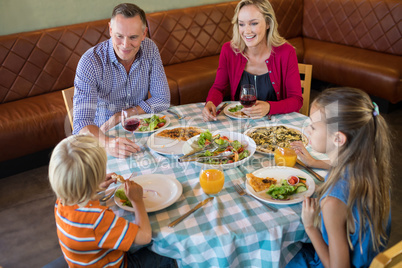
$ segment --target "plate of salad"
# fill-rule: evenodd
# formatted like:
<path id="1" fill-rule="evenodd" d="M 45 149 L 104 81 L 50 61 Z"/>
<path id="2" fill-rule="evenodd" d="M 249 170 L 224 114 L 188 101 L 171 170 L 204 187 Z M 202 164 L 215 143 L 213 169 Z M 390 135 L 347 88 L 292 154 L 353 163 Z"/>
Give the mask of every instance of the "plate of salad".
<path id="1" fill-rule="evenodd" d="M 211 133 L 208 129 L 202 133 L 188 140 L 183 146 L 183 154 L 185 155 L 202 150 L 199 154 L 196 153 L 194 156 L 199 157 L 199 160 L 193 161 L 194 164 L 204 167 L 210 167 L 218 165 L 222 166 L 223 169 L 229 169 L 240 165 L 248 161 L 255 152 L 256 148 L 256 144 L 252 139 L 245 135 L 237 132 L 217 131 Z M 207 150 L 203 150 L 205 148 L 210 148 Z"/>
<path id="2" fill-rule="evenodd" d="M 183 191 L 181 183 L 172 175 L 160 174 L 148 174 L 134 177 L 130 179 L 142 186 L 143 190 L 143 198 L 146 211 L 149 212 L 159 211 L 160 210 L 168 207 L 177 201 L 180 197 Z M 134 211 L 131 203 L 125 194 L 124 189 L 124 185 L 122 184 L 116 189 L 114 199 L 116 204 L 121 208 L 128 211 Z"/>
<path id="3" fill-rule="evenodd" d="M 160 129 L 166 128 L 170 123 L 170 119 L 166 115 L 158 114 L 141 114 L 143 115 L 134 116 L 139 119 L 140 119 L 140 124 L 135 133 L 148 133 L 153 132 Z"/>
<path id="4" fill-rule="evenodd" d="M 239 103 L 241 102 L 237 102 L 226 106 L 224 110 L 224 112 L 228 117 L 236 119 L 247 119 L 250 117 L 241 111 L 244 107 Z"/>
<path id="5" fill-rule="evenodd" d="M 257 170 L 252 173 L 256 177 L 271 181 L 273 180 L 277 182 L 271 184 L 267 189 L 257 192 L 252 187 L 248 179 L 245 183 L 246 189 L 247 192 L 262 201 L 279 205 L 286 205 L 300 203 L 307 197 L 311 196 L 315 190 L 315 183 L 313 178 L 307 173 L 301 170 L 295 168 L 274 166 L 272 167 L 268 167 Z"/>

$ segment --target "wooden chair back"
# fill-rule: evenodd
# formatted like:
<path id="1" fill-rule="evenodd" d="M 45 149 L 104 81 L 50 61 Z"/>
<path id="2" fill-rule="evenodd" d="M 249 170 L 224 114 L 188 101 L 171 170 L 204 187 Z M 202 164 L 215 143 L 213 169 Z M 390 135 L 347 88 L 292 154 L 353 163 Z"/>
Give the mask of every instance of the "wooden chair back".
<path id="1" fill-rule="evenodd" d="M 71 127 L 72 130 L 73 128 L 73 101 L 74 91 L 74 87 L 69 88 L 64 90 L 62 90 L 62 93 L 65 104 Z"/>
<path id="2" fill-rule="evenodd" d="M 368 267 L 373 268 L 383 268 L 402 267 L 402 241 L 400 241 L 400 242 L 388 249 L 383 252 L 379 253 L 373 260 L 370 266 Z"/>
<path id="3" fill-rule="evenodd" d="M 301 113 L 307 116 L 309 115 L 310 97 L 311 86 L 312 74 L 312 65 L 299 63 L 298 65 L 299 69 L 299 73 L 301 74 L 301 82 L 303 101 L 303 105 L 301 109 L 300 108 L 300 113 Z"/>

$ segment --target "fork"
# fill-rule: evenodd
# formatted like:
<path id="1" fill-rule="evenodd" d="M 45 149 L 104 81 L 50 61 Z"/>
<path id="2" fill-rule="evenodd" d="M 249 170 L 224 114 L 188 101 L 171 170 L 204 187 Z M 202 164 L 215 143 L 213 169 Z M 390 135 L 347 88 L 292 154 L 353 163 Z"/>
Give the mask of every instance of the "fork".
<path id="1" fill-rule="evenodd" d="M 234 187 L 238 194 L 242 196 L 245 195 L 246 195 L 253 198 L 258 201 L 265 206 L 275 212 L 279 211 L 278 210 L 278 209 L 263 202 L 258 199 L 252 195 L 250 195 L 246 192 L 241 184 L 237 183 L 233 183 L 234 185 Z"/>
<path id="2" fill-rule="evenodd" d="M 186 116 L 182 116 L 178 114 L 178 113 L 168 109 L 167 112 L 168 112 L 176 116 L 177 116 L 178 120 L 180 120 L 186 118 Z"/>

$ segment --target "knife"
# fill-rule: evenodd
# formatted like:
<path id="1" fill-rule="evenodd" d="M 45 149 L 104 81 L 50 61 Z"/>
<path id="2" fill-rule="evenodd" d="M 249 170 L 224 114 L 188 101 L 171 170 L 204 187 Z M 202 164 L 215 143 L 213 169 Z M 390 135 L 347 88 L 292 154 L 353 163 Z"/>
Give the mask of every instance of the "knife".
<path id="1" fill-rule="evenodd" d="M 311 174 L 318 180 L 324 182 L 325 180 L 322 176 L 317 173 L 298 159 L 296 159 L 297 164 L 298 164 L 308 171 Z"/>
<path id="2" fill-rule="evenodd" d="M 229 104 L 227 103 L 225 103 L 217 110 L 216 115 L 219 115 L 222 110 Z"/>
<path id="3" fill-rule="evenodd" d="M 168 225 L 169 228 L 173 228 L 175 226 L 180 222 L 198 209 L 202 207 L 204 205 L 210 201 L 214 199 L 214 197 L 210 197 L 202 201 L 198 204 L 192 209 L 186 213 L 182 216 L 172 222 Z"/>

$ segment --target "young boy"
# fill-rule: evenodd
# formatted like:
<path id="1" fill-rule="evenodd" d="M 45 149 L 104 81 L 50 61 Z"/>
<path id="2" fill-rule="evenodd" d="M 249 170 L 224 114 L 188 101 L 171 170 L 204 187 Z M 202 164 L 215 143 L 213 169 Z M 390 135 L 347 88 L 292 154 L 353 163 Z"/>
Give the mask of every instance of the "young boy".
<path id="1" fill-rule="evenodd" d="M 107 158 L 104 148 L 100 146 L 97 140 L 91 136 L 77 135 L 66 138 L 55 147 L 50 160 L 49 169 L 49 180 L 52 188 L 58 198 L 55 205 L 55 216 L 58 236 L 60 245 L 69 267 L 134 267 L 145 264 L 152 267 L 175 267 L 174 260 L 160 256 L 146 249 L 142 249 L 134 254 L 126 253 L 132 244 L 145 245 L 151 242 L 152 232 L 148 216 L 143 201 L 143 191 L 141 186 L 132 181 L 126 181 L 124 186 L 125 192 L 132 204 L 135 211 L 136 224 L 129 222 L 123 218 L 118 217 L 107 207 L 101 206 L 99 200 L 93 200 L 99 188 L 107 188 L 110 184 L 115 182 L 111 175 L 106 173 L 106 166 Z"/>

